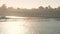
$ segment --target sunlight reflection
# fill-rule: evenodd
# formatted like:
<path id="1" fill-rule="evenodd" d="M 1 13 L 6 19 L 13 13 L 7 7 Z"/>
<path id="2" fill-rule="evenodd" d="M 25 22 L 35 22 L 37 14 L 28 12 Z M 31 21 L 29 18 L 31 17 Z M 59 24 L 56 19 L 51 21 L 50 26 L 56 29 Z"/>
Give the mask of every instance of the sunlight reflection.
<path id="1" fill-rule="evenodd" d="M 26 34 L 24 33 L 28 31 L 28 29 L 24 26 L 23 26 L 26 22 L 22 19 L 18 20 L 20 21 L 14 21 L 16 22 L 10 21 L 12 22 L 8 21 L 10 22 L 2 22 L 3 25 L 1 26 L 3 26 L 2 29 L 3 27 L 2 32 L 1 34 Z"/>
<path id="2" fill-rule="evenodd" d="M 5 16 L 8 18 L 24 18 L 26 17 L 22 17 L 14 16 Z"/>
<path id="3" fill-rule="evenodd" d="M 38 21 L 34 19 L 36 18 L 34 18 L 22 17 L 18 17 L 20 18 L 16 19 L 14 17 L 11 18 L 14 18 L 15 19 L 8 19 L 7 20 L 6 22 L 1 22 L 1 28 L 2 28 L 1 32 L 2 30 L 1 34 L 34 34 L 38 32 L 36 31 L 35 33 L 36 27 L 38 24 L 36 21 Z M 9 18 L 10 18 L 12 17 L 10 16 Z"/>

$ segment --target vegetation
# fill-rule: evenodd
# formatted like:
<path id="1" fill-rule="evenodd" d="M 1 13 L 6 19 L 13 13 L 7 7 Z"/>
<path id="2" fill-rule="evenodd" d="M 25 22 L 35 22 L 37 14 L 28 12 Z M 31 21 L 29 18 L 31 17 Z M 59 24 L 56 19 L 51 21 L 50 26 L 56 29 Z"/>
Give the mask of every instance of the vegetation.
<path id="1" fill-rule="evenodd" d="M 30 17 L 37 17 L 50 18 L 60 18 L 60 7 L 54 8 L 50 7 L 52 6 L 45 7 L 41 6 L 36 9 L 37 8 L 27 9 L 23 9 L 19 8 L 15 9 L 12 7 L 7 7 L 4 3 L 0 8 L 0 15 L 9 16 L 17 16 Z"/>

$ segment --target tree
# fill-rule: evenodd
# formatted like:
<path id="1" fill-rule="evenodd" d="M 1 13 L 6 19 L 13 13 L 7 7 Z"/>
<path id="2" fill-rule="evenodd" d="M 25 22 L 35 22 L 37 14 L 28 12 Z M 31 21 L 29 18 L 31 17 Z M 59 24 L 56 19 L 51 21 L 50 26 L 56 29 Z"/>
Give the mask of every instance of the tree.
<path id="1" fill-rule="evenodd" d="M 8 7 L 4 4 L 0 7 L 4 10 L 8 9 L 6 8 Z"/>
<path id="2" fill-rule="evenodd" d="M 52 9 L 52 8 L 49 4 L 48 9 Z"/>
<path id="3" fill-rule="evenodd" d="M 40 10 L 44 10 L 44 7 L 42 6 L 39 7 Z"/>
<path id="4" fill-rule="evenodd" d="M 7 12 L 7 6 L 4 4 L 3 4 L 0 9 L 1 9 L 0 12 L 0 14 L 5 15 Z"/>

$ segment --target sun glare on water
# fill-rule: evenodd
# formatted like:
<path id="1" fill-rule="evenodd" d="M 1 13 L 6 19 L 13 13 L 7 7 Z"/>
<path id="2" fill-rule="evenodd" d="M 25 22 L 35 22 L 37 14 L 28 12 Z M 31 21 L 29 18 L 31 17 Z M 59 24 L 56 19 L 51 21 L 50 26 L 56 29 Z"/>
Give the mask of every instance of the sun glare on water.
<path id="1" fill-rule="evenodd" d="M 2 30 L 1 34 L 26 34 L 24 33 L 28 31 L 29 30 L 25 27 L 24 26 L 25 22 L 26 23 L 24 19 L 20 19 L 16 21 L 12 21 L 2 22 L 1 26 Z M 12 20 L 13 20 L 13 19 L 12 18 Z"/>

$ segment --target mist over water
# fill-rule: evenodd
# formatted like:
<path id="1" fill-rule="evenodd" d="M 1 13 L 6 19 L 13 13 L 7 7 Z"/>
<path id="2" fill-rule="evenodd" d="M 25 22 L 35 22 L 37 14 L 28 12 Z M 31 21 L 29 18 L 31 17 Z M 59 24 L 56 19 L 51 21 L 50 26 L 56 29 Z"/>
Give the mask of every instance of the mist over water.
<path id="1" fill-rule="evenodd" d="M 60 21 L 58 21 L 54 19 L 44 19 L 43 17 L 43 19 L 39 17 L 22 17 L 24 18 L 20 17 L 19 19 L 8 19 L 5 21 L 0 22 L 0 34 L 60 34 Z"/>

